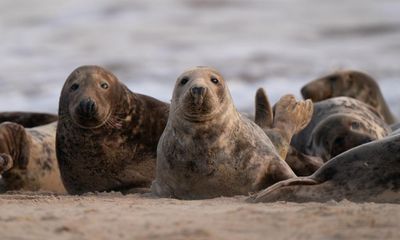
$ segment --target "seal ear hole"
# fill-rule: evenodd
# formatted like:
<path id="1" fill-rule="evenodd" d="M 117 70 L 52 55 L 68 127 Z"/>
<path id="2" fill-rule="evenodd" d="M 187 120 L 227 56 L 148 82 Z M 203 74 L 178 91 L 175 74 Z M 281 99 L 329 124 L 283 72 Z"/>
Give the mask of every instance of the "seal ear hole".
<path id="1" fill-rule="evenodd" d="M 187 77 L 183 77 L 180 82 L 181 85 L 185 85 L 189 80 L 189 78 Z"/>
<path id="2" fill-rule="evenodd" d="M 219 81 L 216 77 L 212 76 L 210 79 L 212 83 L 217 84 L 219 83 Z"/>
<path id="3" fill-rule="evenodd" d="M 70 88 L 72 91 L 76 91 L 79 87 L 79 84 L 75 83 L 73 84 L 72 84 Z"/>
<path id="4" fill-rule="evenodd" d="M 106 89 L 110 88 L 109 87 L 109 84 L 107 83 L 102 83 L 100 84 L 101 88 Z"/>

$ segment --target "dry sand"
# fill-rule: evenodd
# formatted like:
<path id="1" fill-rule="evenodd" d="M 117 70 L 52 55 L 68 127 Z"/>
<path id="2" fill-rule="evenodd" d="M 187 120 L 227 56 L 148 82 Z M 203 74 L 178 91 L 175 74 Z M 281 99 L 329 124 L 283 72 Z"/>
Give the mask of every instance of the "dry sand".
<path id="1" fill-rule="evenodd" d="M 15 193 L 0 195 L 0 240 L 13 239 L 247 239 L 381 239 L 400 239 L 400 205 L 367 203 L 359 204 L 346 201 L 339 202 L 298 204 L 294 203 L 250 204 L 244 202 L 245 197 L 229 198 L 221 198 L 197 201 L 185 201 L 170 199 L 153 199 L 138 195 L 130 195 L 124 196 L 117 193 L 103 194 L 96 194 L 84 196 L 60 196 L 42 193 Z"/>

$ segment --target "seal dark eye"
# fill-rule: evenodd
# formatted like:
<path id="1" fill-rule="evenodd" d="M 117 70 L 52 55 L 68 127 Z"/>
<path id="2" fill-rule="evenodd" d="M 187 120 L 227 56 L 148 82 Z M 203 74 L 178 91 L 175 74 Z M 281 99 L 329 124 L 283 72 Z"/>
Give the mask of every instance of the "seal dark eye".
<path id="1" fill-rule="evenodd" d="M 109 85 L 106 83 L 102 83 L 100 86 L 102 87 L 100 88 L 107 89 L 109 88 Z"/>
<path id="2" fill-rule="evenodd" d="M 78 89 L 79 88 L 79 84 L 75 84 L 77 83 L 73 84 L 72 84 L 70 88 L 73 92 L 74 91 Z"/>
<path id="3" fill-rule="evenodd" d="M 181 79 L 180 83 L 181 85 L 185 85 L 189 80 L 189 78 L 187 77 L 185 77 Z"/>
<path id="4" fill-rule="evenodd" d="M 219 82 L 219 80 L 215 77 L 211 77 L 211 82 L 215 84 L 218 84 Z"/>

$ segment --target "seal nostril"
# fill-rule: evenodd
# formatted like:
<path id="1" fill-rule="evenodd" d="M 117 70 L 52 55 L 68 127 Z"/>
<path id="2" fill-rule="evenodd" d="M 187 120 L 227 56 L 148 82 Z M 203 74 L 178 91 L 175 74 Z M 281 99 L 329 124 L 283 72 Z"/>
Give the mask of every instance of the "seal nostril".
<path id="1" fill-rule="evenodd" d="M 192 87 L 191 90 L 192 95 L 197 95 L 204 96 L 205 92 L 206 92 L 206 88 L 202 87 Z"/>
<path id="2" fill-rule="evenodd" d="M 89 98 L 89 99 L 82 100 L 79 104 L 78 111 L 79 109 L 80 114 L 86 117 L 91 117 L 95 114 L 96 110 L 96 103 Z"/>

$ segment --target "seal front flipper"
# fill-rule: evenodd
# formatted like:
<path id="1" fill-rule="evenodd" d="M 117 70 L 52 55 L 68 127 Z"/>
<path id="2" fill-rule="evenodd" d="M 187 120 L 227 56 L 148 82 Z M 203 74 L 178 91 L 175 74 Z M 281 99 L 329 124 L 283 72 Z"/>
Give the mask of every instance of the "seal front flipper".
<path id="1" fill-rule="evenodd" d="M 23 169 L 27 167 L 29 159 L 29 147 L 28 138 L 25 129 L 22 125 L 16 123 L 8 122 L 0 124 L 0 153 L 2 153 L 5 158 L 12 160 L 13 167 L 17 167 Z"/>
<path id="2" fill-rule="evenodd" d="M 298 176 L 307 176 L 311 175 L 319 169 L 324 163 L 323 159 L 319 157 L 311 156 L 302 153 L 296 149 L 292 146 L 290 146 L 289 151 L 285 160 L 292 169 L 296 174 Z"/>
<path id="3" fill-rule="evenodd" d="M 265 91 L 263 88 L 259 88 L 256 93 L 255 102 L 255 123 L 263 129 L 266 128 L 272 128 L 273 120 L 273 115 L 272 108 L 270 104 L 269 100 Z"/>
<path id="4" fill-rule="evenodd" d="M 11 122 L 19 124 L 23 126 L 24 127 L 31 128 L 48 124 L 54 122 L 58 120 L 58 116 L 54 114 L 47 113 L 27 112 L 0 112 L 0 123 L 7 122 Z"/>
<path id="5" fill-rule="evenodd" d="M 283 181 L 277 183 L 271 186 L 266 189 L 255 194 L 249 197 L 246 201 L 252 203 L 266 202 L 287 201 L 294 201 L 298 202 L 305 201 L 300 199 L 297 193 L 295 193 L 299 186 L 310 185 L 316 185 L 320 183 L 311 177 L 296 177 L 298 178 L 293 178 Z"/>
<path id="6" fill-rule="evenodd" d="M 10 155 L 2 153 L 0 153 L 0 174 L 2 174 L 7 171 L 13 167 L 13 163 L 12 158 Z"/>

